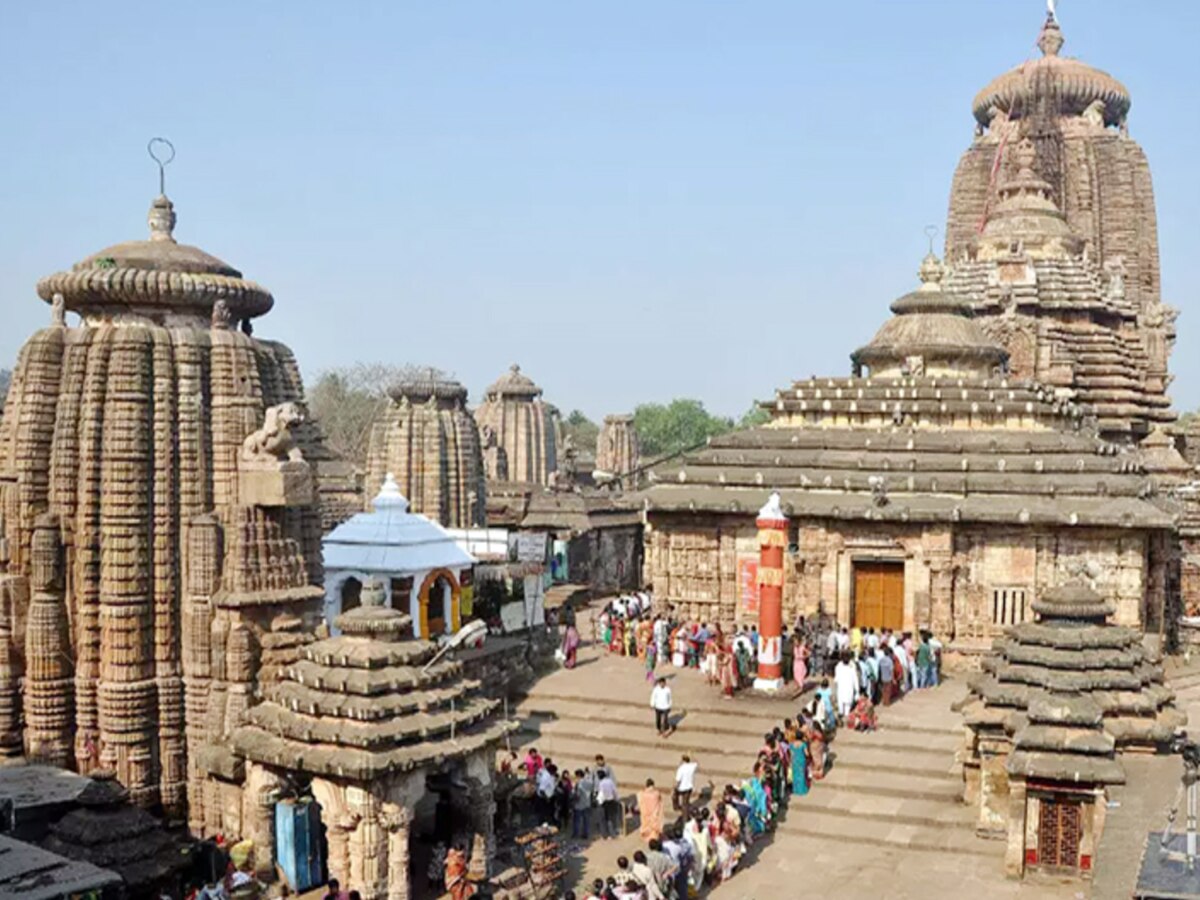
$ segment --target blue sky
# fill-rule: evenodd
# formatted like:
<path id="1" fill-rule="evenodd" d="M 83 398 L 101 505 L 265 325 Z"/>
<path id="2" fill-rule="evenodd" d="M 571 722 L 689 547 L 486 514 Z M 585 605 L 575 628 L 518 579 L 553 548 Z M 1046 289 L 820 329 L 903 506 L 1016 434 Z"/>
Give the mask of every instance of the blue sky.
<path id="1" fill-rule="evenodd" d="M 359 360 L 430 364 L 456 372 L 474 398 L 512 362 L 519 362 L 558 406 L 600 416 L 646 402 L 694 395 L 717 411 L 734 415 L 796 377 L 848 373 L 848 353 L 872 335 L 893 299 L 913 287 L 928 224 L 944 224 L 951 172 L 972 137 L 971 98 L 989 79 L 1031 55 L 1045 7 L 1039 0 L 864 0 L 853 3 L 657 0 L 589 2 L 354 2 L 60 3 L 7 3 L 0 29 L 0 367 L 10 366 L 23 339 L 50 316 L 34 292 L 35 280 L 111 243 L 142 236 L 157 177 L 143 149 L 149 136 L 167 135 L 179 149 L 167 183 L 179 217 L 177 238 L 215 253 L 273 291 L 277 305 L 256 332 L 292 345 L 309 380 L 322 369 Z M 1060 0 L 1065 50 L 1123 79 L 1134 95 L 1130 131 L 1150 155 L 1158 201 L 1165 300 L 1181 308 L 1172 393 L 1180 408 L 1200 407 L 1199 111 L 1196 100 L 1200 4 L 1187 0 Z"/>

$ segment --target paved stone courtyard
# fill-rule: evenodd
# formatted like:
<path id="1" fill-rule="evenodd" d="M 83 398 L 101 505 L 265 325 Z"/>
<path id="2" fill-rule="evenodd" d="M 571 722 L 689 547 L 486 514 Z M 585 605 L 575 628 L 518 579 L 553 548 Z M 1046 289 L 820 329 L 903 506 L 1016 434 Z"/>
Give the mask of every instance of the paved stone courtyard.
<path id="1" fill-rule="evenodd" d="M 880 728 L 875 734 L 840 733 L 832 746 L 832 771 L 804 798 L 794 798 L 773 839 L 756 846 L 731 881 L 711 892 L 713 898 L 773 898 L 798 895 L 853 897 L 922 898 L 954 897 L 1107 898 L 1129 897 L 1148 828 L 1160 827 L 1179 780 L 1178 758 L 1135 756 L 1127 761 L 1132 784 L 1115 791 L 1094 882 L 1010 881 L 1003 876 L 1003 843 L 975 837 L 971 812 L 958 802 L 961 773 L 954 754 L 960 740 L 960 716 L 950 708 L 966 691 L 962 678 L 952 678 L 940 688 L 912 693 L 895 706 L 880 711 Z M 603 753 L 614 768 L 626 799 L 649 778 L 668 791 L 681 754 L 688 753 L 699 762 L 698 788 L 719 787 L 747 776 L 765 731 L 799 709 L 795 698 L 771 699 L 747 694 L 725 701 L 693 670 L 662 669 L 673 687 L 677 731 L 667 739 L 657 738 L 648 704 L 649 686 L 639 661 L 611 656 L 589 644 L 581 650 L 578 668 L 557 670 L 539 681 L 516 711 L 523 724 L 515 739 L 570 767 L 590 765 L 596 753 Z M 614 871 L 617 855 L 630 854 L 641 845 L 632 818 L 625 838 L 593 841 L 576 849 L 571 868 L 575 888 Z M 1200 717 L 1200 676 L 1193 669 L 1176 672 L 1181 706 Z"/>

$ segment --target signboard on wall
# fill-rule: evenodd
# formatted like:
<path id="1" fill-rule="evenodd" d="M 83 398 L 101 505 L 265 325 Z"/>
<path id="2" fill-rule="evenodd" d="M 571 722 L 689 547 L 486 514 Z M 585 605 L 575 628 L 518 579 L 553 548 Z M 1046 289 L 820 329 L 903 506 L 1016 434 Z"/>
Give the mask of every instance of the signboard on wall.
<path id="1" fill-rule="evenodd" d="M 758 558 L 743 557 L 737 560 L 737 572 L 740 607 L 742 612 L 757 616 L 759 608 Z"/>
<path id="2" fill-rule="evenodd" d="M 543 533 L 522 532 L 515 536 L 516 562 L 535 562 L 542 563 L 546 562 L 547 540 L 547 535 Z"/>

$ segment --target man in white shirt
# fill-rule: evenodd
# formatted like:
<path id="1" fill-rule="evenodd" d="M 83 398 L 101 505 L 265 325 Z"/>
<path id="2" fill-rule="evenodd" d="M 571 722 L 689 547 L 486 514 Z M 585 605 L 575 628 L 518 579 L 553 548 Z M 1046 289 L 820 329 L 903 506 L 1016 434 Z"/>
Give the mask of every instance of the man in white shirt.
<path id="1" fill-rule="evenodd" d="M 651 693 L 650 704 L 655 713 L 656 728 L 660 737 L 666 736 L 670 731 L 670 714 L 672 703 L 672 694 L 665 678 L 659 678 Z"/>
<path id="2" fill-rule="evenodd" d="M 536 801 L 541 823 L 551 823 L 553 819 L 553 813 L 554 797 L 557 786 L 557 772 L 552 763 L 539 769 L 536 780 Z"/>
<path id="3" fill-rule="evenodd" d="M 695 776 L 699 764 L 691 760 L 689 756 L 684 754 L 680 765 L 677 769 L 675 777 L 675 793 L 673 806 L 675 810 L 681 812 L 685 821 L 690 818 L 691 812 L 690 801 L 693 793 Z"/>
<path id="4" fill-rule="evenodd" d="M 839 717 L 844 719 L 856 701 L 860 691 L 860 681 L 857 666 L 845 656 L 836 664 L 834 673 L 835 693 Z"/>
<path id="5" fill-rule="evenodd" d="M 616 785 L 608 769 L 597 773 L 599 777 L 596 790 L 596 796 L 602 812 L 601 826 L 604 837 L 616 837 L 620 834 L 622 822 L 622 811 Z"/>

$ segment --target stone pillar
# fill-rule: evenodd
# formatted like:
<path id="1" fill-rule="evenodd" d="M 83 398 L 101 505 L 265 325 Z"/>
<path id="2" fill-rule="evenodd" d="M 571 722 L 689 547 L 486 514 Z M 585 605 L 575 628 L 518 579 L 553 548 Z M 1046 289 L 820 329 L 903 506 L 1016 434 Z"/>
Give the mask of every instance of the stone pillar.
<path id="1" fill-rule="evenodd" d="M 1008 816 L 1007 841 L 1005 855 L 1005 873 L 1008 878 L 1018 879 L 1023 876 L 1025 863 L 1027 800 L 1026 781 L 1022 778 L 1012 778 L 1008 786 Z"/>
<path id="2" fill-rule="evenodd" d="M 386 896 L 387 900 L 408 900 L 411 891 L 409 872 L 410 865 L 409 852 L 410 830 L 412 817 L 410 811 L 403 806 L 393 803 L 384 803 L 380 818 L 380 822 L 386 834 L 387 848 L 387 883 Z"/>
<path id="3" fill-rule="evenodd" d="M 356 813 L 344 812 L 326 823 L 327 829 L 328 858 L 327 862 L 330 878 L 336 878 L 342 885 L 350 885 L 352 871 L 350 845 L 350 837 L 357 827 L 360 819 Z"/>
<path id="4" fill-rule="evenodd" d="M 0 758 L 13 758 L 21 756 L 23 749 L 22 739 L 20 682 L 22 671 L 21 653 L 16 643 L 15 630 L 15 617 L 18 604 L 26 592 L 27 580 L 14 575 L 0 574 Z"/>
<path id="5" fill-rule="evenodd" d="M 767 503 L 759 512 L 757 521 L 760 558 L 758 570 L 759 592 L 759 627 L 758 674 L 753 686 L 757 690 L 775 692 L 783 688 L 782 649 L 783 567 L 784 552 L 787 542 L 788 521 L 782 510 L 779 493 L 772 493 Z"/>

